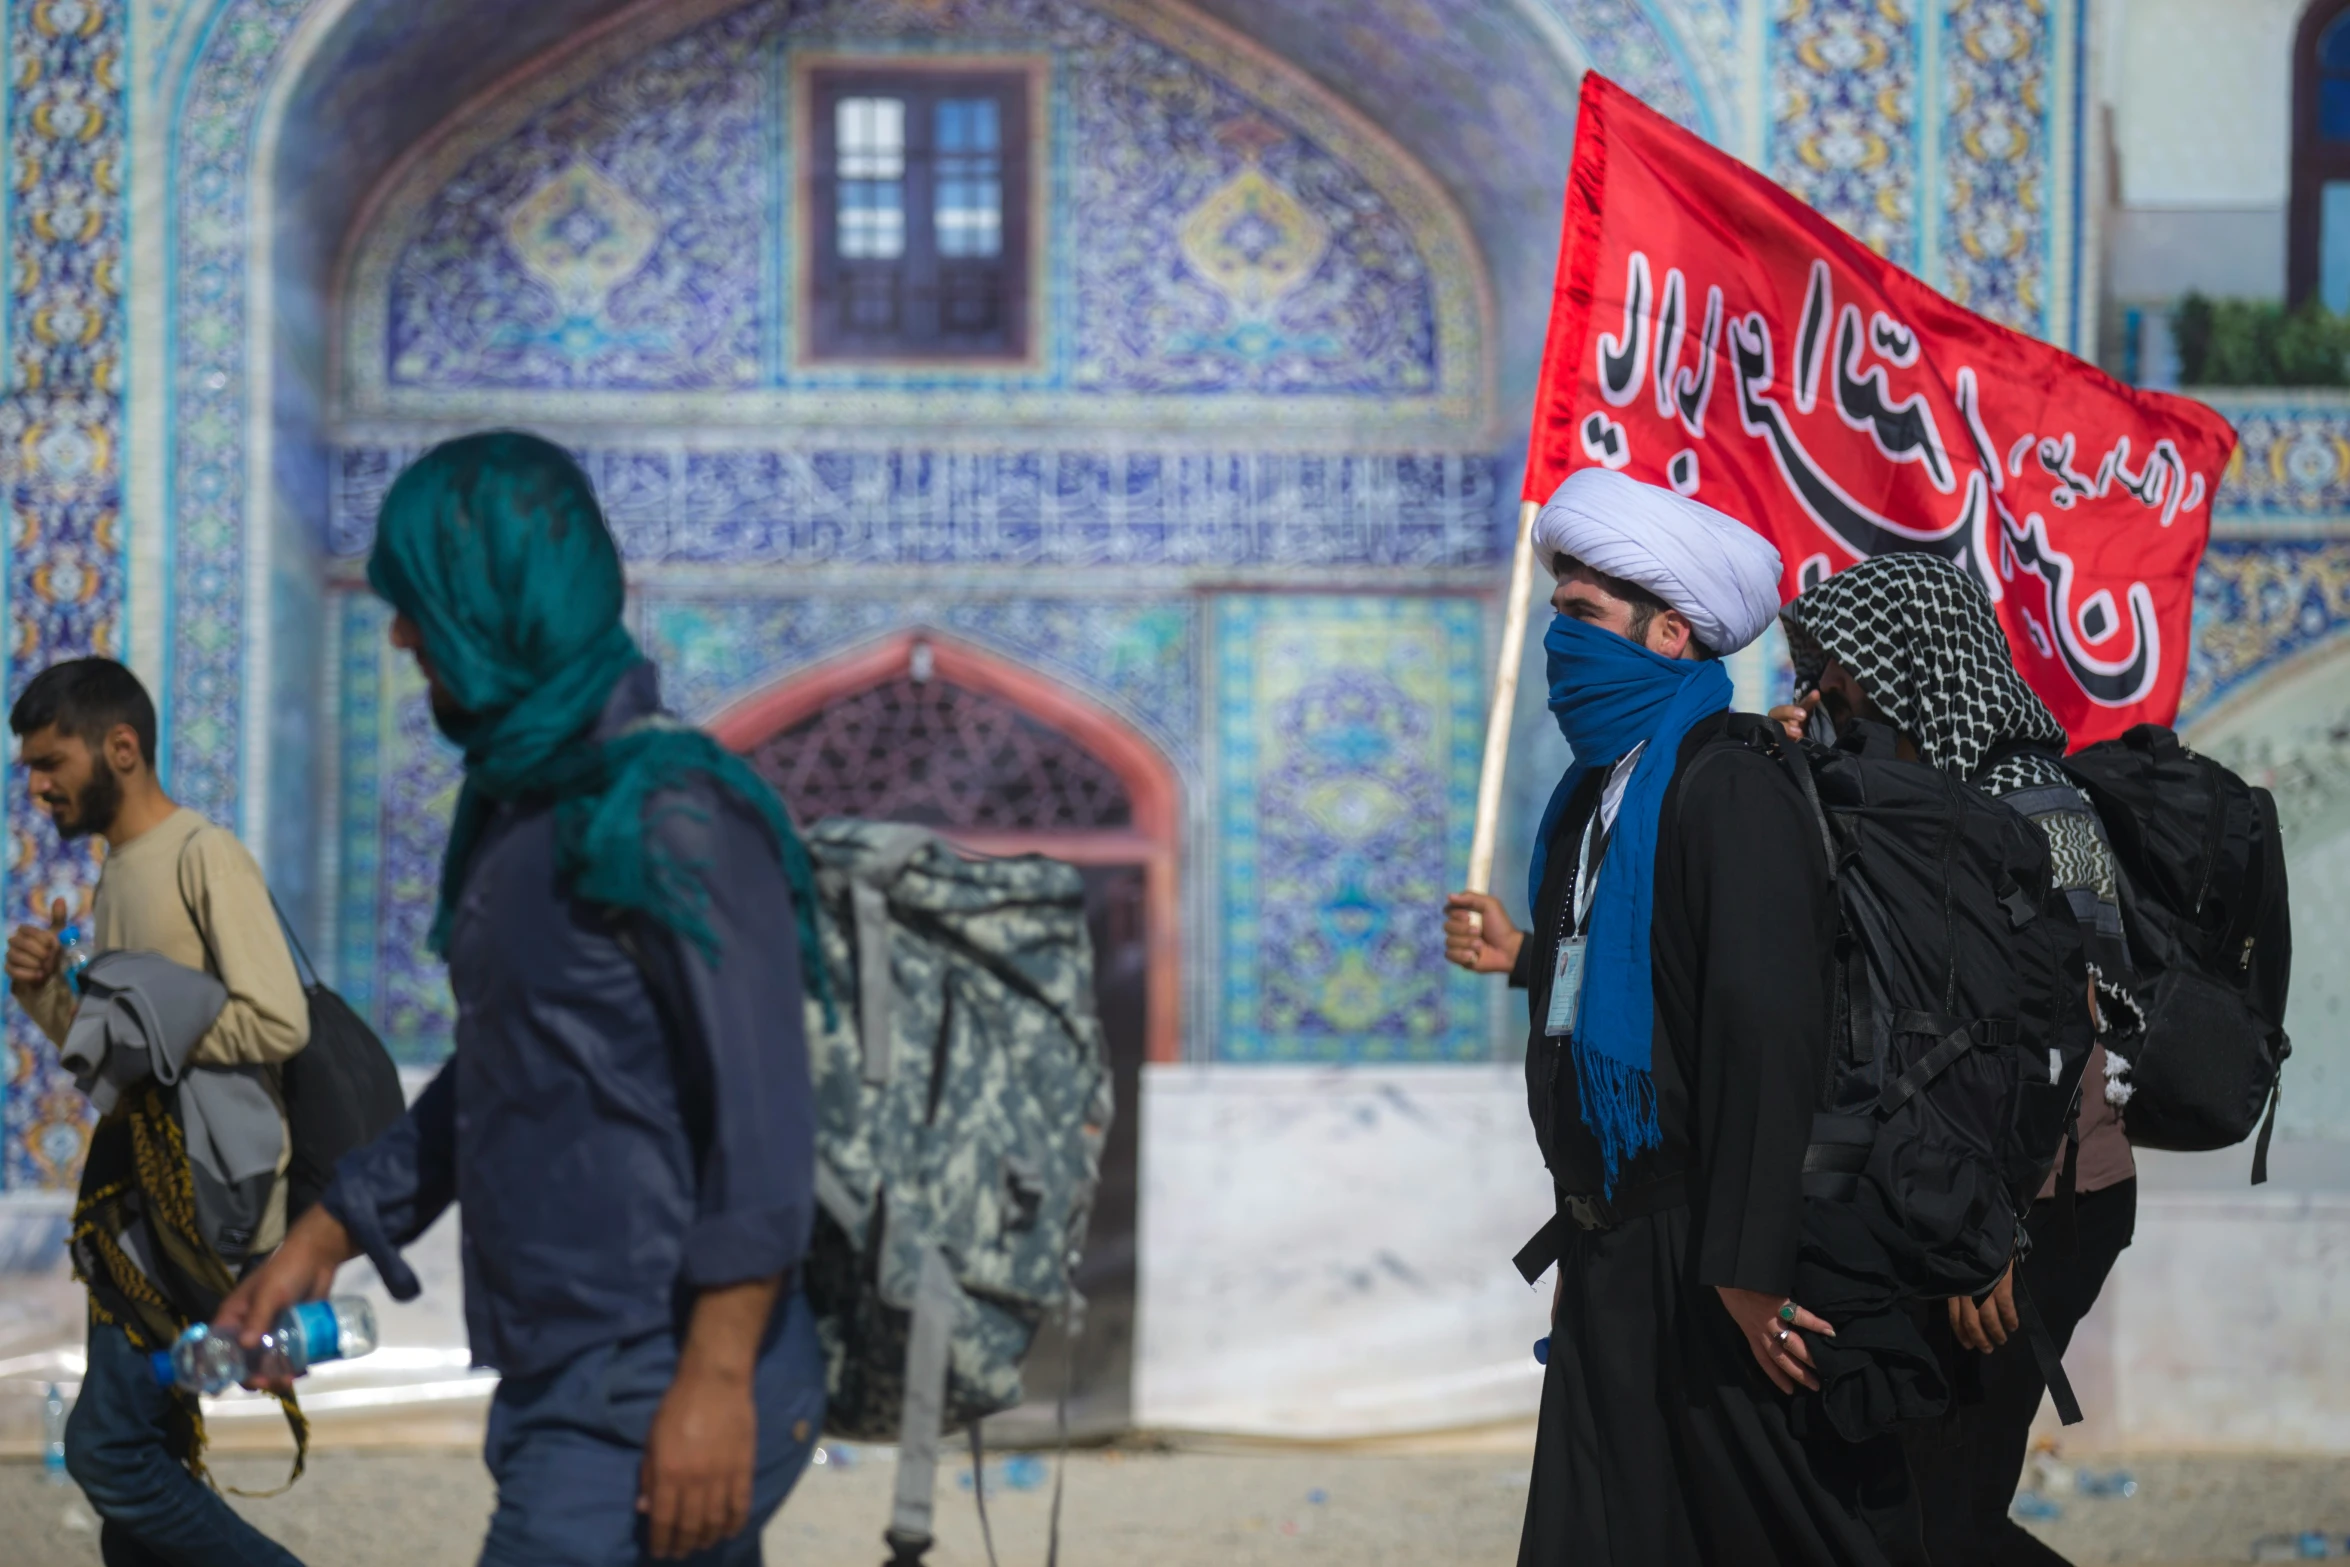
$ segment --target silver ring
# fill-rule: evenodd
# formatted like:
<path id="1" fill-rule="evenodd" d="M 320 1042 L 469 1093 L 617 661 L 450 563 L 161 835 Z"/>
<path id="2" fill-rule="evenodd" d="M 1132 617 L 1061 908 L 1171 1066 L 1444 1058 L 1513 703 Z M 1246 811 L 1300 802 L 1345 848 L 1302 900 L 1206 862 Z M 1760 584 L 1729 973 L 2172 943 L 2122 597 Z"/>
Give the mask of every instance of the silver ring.
<path id="1" fill-rule="evenodd" d="M 1772 1341 L 1775 1347 L 1783 1348 L 1790 1336 L 1790 1329 L 1783 1325 L 1776 1329 Z"/>

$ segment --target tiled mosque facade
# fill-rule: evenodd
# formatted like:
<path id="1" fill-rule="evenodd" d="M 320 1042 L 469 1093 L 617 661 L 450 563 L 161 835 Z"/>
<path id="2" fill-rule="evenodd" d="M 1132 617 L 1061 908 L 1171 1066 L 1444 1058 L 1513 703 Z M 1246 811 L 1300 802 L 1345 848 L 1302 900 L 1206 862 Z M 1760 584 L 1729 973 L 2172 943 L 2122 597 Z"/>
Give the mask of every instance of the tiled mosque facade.
<path id="1" fill-rule="evenodd" d="M 342 985 L 417 1064 L 446 1048 L 446 995 L 415 939 L 454 771 L 355 576 L 383 486 L 422 444 L 483 422 L 549 429 L 584 455 L 621 530 L 638 590 L 633 613 L 681 708 L 708 719 L 872 639 L 921 628 L 1064 682 L 1155 747 L 1180 782 L 1181 1060 L 1478 1062 L 1505 1048 L 1490 1007 L 1398 910 L 1427 904 L 1460 860 L 1521 408 L 1541 330 L 1578 74 L 1601 68 L 1983 310 L 2074 343 L 2095 286 L 2081 207 L 2083 7 L 2015 0 L 1886 5 L 1820 0 L 1554 0 L 1189 7 L 1129 0 L 804 0 L 468 8 L 342 0 L 40 0 L 8 8 L 10 485 L 9 679 L 92 647 L 128 656 L 161 689 L 173 787 L 253 840 Z M 1038 83 L 1029 277 L 1038 330 L 1016 364 L 833 367 L 806 353 L 800 165 L 811 62 L 1014 62 Z M 12 1023 L 2 1170 L 12 1191 L 69 1181 L 82 1122 L 40 1042 Z M 9 902 L 91 877 L 13 802 Z M 2266 659 L 2230 643 L 2236 679 Z"/>
<path id="2" fill-rule="evenodd" d="M 1117 738 L 1170 791 L 1154 947 L 1172 963 L 1150 1045 L 1167 1092 L 1151 1182 L 1176 1179 L 1251 1080 L 1288 1105 L 1306 1067 L 1451 1068 L 1480 1083 L 1514 1048 L 1500 1001 L 1442 964 L 1431 909 L 1463 864 L 1526 406 L 1546 318 L 1579 75 L 1598 68 L 1978 310 L 2086 353 L 2096 349 L 2102 237 L 2099 10 L 2093 0 L 533 0 L 5 0 L 1 469 L 9 511 L 0 587 L 8 690 L 54 658 L 96 650 L 128 658 L 160 693 L 171 786 L 251 841 L 333 979 L 416 1066 L 447 1049 L 447 994 L 420 941 L 456 770 L 357 575 L 384 486 L 414 451 L 484 423 L 541 428 L 582 454 L 630 559 L 634 624 L 681 711 L 756 739 L 757 715 L 885 648 L 946 646 Z M 922 70 L 980 63 L 1028 83 L 1027 343 L 999 362 L 840 364 L 810 350 L 805 182 L 811 73 L 846 61 Z M 2278 786 L 2293 831 L 2304 950 L 2349 933 L 2350 409 L 2309 395 L 2223 399 L 2244 434 L 2201 585 L 2186 725 Z M 12 1013 L 0 1093 L 0 1202 L 69 1187 L 87 1128 L 46 1044 Z M 2298 994 L 2287 1132 L 2318 1137 L 2350 1113 L 2350 994 L 2311 964 Z M 9 797 L 5 906 L 88 885 L 96 868 Z M 1526 713 L 1516 796 L 1540 794 L 1556 742 Z M 1181 1338 L 1181 1299 L 1164 1296 L 1160 1336 Z"/>

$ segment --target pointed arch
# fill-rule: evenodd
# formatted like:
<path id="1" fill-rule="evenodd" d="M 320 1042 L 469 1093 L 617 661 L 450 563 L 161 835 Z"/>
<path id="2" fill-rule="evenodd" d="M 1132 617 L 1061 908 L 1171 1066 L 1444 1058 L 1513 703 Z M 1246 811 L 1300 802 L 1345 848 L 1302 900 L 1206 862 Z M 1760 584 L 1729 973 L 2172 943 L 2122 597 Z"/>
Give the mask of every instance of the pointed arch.
<path id="1" fill-rule="evenodd" d="M 1138 864 L 1145 872 L 1146 1056 L 1154 1064 L 1182 1059 L 1180 907 L 1180 784 L 1175 768 L 1159 749 L 1123 718 L 1062 682 L 962 641 L 923 629 L 900 632 L 792 673 L 734 702 L 706 721 L 708 730 L 732 750 L 747 753 L 849 699 L 907 678 L 942 682 L 1009 706 L 1053 732 L 1112 773 L 1126 795 L 1128 823 L 1118 827 L 1074 829 L 940 828 L 941 835 L 967 852 L 986 854 L 1040 853 L 1082 865 Z"/>

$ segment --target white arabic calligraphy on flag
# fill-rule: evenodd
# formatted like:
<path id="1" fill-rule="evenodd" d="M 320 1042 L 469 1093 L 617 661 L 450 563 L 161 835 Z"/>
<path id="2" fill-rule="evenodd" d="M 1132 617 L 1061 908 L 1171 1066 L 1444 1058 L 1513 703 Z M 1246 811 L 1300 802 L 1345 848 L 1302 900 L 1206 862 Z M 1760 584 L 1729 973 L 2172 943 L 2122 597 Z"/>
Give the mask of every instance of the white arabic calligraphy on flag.
<path id="1" fill-rule="evenodd" d="M 2185 670 L 2193 574 L 2208 534 L 2209 502 L 2235 441 L 2227 424 L 2202 404 L 2125 387 L 2062 351 L 1972 315 L 1878 257 L 1749 169 L 1669 124 L 1593 73 L 1586 78 L 1559 281 L 1534 424 L 1526 496 L 1540 500 L 1573 468 L 1597 463 L 1700 496 L 1772 537 L 1788 564 L 1787 597 L 1857 560 L 1892 550 L 1933 551 L 1969 571 L 1992 597 L 2022 670 L 2081 745 L 2174 716 Z"/>

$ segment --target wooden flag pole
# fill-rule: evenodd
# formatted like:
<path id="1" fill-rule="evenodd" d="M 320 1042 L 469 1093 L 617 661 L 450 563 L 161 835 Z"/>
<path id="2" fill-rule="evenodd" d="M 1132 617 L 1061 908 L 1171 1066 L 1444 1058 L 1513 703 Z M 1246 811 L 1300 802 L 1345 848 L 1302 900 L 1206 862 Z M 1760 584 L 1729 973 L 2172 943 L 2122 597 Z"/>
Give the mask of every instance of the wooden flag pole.
<path id="1" fill-rule="evenodd" d="M 1479 787 L 1466 890 L 1478 893 L 1489 893 L 1519 676 L 1528 626 L 1534 563 L 1533 526 L 1539 508 L 1534 501 L 1523 502 L 1509 579 L 1509 587 Z"/>

